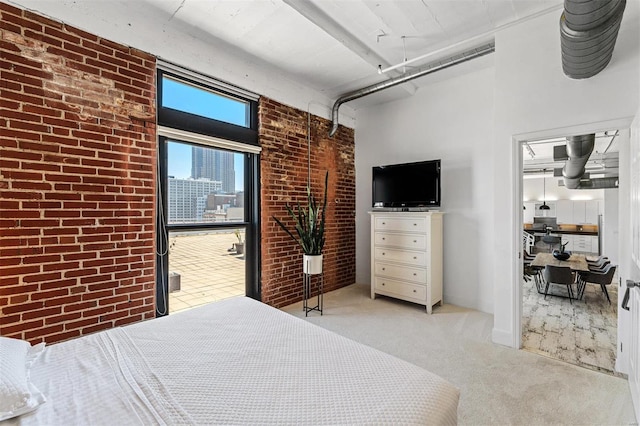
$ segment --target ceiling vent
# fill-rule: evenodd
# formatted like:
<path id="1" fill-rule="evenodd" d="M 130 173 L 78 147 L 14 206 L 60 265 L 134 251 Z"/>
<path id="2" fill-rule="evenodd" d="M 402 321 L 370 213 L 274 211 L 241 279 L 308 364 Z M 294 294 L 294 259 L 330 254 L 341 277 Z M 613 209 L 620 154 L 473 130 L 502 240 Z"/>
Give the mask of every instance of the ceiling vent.
<path id="1" fill-rule="evenodd" d="M 607 66 L 611 59 L 627 0 L 564 0 L 564 11 L 560 19 L 562 64 L 564 73 L 572 79 L 583 79 L 591 77 L 597 74 Z"/>

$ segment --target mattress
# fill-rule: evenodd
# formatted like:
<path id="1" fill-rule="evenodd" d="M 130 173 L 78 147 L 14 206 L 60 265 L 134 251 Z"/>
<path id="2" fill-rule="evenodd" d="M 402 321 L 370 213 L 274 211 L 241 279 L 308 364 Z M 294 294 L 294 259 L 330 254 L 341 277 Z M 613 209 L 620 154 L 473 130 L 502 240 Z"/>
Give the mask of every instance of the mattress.
<path id="1" fill-rule="evenodd" d="M 459 391 L 439 376 L 397 358 L 343 337 L 251 299 L 243 297 L 225 300 L 165 317 L 110 330 L 49 346 L 32 367 L 31 379 L 48 399 L 35 411 L 12 420 L 10 424 L 37 425 L 217 424 L 341 424 L 456 424 Z"/>

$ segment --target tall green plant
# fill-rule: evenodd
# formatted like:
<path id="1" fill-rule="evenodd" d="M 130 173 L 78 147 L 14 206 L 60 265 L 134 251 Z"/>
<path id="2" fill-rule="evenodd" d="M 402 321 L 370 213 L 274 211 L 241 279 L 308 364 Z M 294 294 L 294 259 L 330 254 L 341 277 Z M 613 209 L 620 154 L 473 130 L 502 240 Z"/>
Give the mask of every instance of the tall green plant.
<path id="1" fill-rule="evenodd" d="M 307 185 L 307 207 L 302 207 L 298 201 L 296 211 L 288 204 L 286 204 L 286 210 L 293 219 L 295 223 L 295 229 L 296 235 L 290 230 L 276 217 L 272 216 L 281 228 L 294 240 L 299 244 L 305 254 L 310 255 L 321 255 L 325 241 L 325 224 L 328 186 L 328 170 L 325 176 L 325 187 L 323 203 L 321 208 L 317 204 L 315 198 L 311 193 L 310 187 Z"/>

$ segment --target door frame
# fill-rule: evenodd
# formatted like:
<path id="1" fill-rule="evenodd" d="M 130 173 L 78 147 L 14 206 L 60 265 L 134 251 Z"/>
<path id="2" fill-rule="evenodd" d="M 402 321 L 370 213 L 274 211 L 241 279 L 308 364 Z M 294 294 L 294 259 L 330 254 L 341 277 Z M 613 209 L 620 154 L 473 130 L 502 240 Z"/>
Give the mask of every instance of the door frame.
<path id="1" fill-rule="evenodd" d="M 517 134 L 512 136 L 512 198 L 512 236 L 512 244 L 515 249 L 514 254 L 512 272 L 513 297 L 511 307 L 513 328 L 512 347 L 518 349 L 522 348 L 522 312 L 523 308 L 522 275 L 523 271 L 522 252 L 522 235 L 523 213 L 522 207 L 523 187 L 523 161 L 522 146 L 525 141 L 562 137 L 569 135 L 584 134 L 604 131 L 614 129 L 630 129 L 633 121 L 634 117 L 623 117 L 623 118 L 549 129 Z M 621 336 L 629 326 L 627 318 L 618 313 L 618 354 L 620 349 Z M 622 362 L 616 361 L 616 366 L 624 368 L 623 374 L 628 370 L 628 357 L 624 356 Z M 624 320 L 624 327 L 620 327 L 620 319 Z M 619 250 L 619 255 L 622 260 L 623 251 Z"/>

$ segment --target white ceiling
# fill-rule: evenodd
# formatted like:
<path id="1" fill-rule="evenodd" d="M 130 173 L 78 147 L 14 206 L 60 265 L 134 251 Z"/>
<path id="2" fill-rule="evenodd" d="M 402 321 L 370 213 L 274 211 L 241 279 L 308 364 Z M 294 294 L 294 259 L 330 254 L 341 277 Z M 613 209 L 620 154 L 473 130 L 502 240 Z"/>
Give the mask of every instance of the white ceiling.
<path id="1" fill-rule="evenodd" d="M 147 24 L 140 30 L 164 32 L 170 29 L 185 32 L 197 39 L 205 41 L 214 49 L 219 45 L 252 62 L 269 65 L 292 80 L 323 93 L 330 99 L 335 99 L 346 92 L 388 79 L 412 68 L 403 68 L 381 75 L 377 71 L 380 64 L 383 68 L 430 53 L 435 53 L 424 61 L 411 64 L 417 67 L 492 40 L 492 33 L 498 28 L 554 8 L 559 10 L 563 0 L 237 0 L 113 0 L 109 1 L 81 0 L 13 0 L 17 5 L 39 11 L 66 22 L 66 16 L 80 11 L 98 16 L 102 24 L 125 27 L 139 24 L 142 18 Z M 422 78 L 403 84 L 401 88 L 389 89 L 385 95 L 354 101 L 353 106 L 375 103 L 414 93 L 427 79 Z"/>

